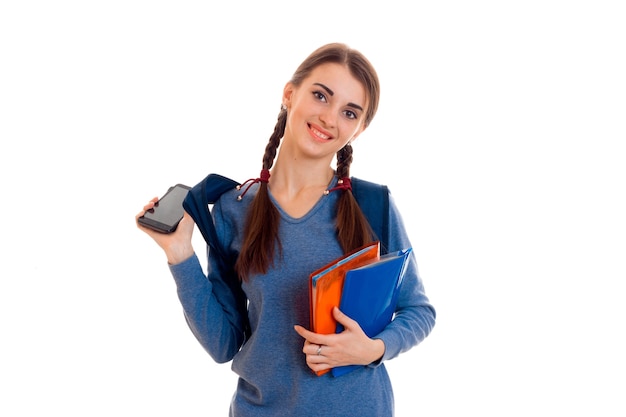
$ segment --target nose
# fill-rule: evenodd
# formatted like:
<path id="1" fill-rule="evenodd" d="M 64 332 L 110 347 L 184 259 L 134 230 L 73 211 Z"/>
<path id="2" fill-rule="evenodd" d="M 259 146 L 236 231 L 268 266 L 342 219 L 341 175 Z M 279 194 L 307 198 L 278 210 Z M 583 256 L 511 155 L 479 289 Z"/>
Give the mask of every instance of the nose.
<path id="1" fill-rule="evenodd" d="M 336 123 L 337 111 L 338 110 L 331 106 L 328 106 L 321 112 L 319 117 L 324 127 L 334 127 Z"/>

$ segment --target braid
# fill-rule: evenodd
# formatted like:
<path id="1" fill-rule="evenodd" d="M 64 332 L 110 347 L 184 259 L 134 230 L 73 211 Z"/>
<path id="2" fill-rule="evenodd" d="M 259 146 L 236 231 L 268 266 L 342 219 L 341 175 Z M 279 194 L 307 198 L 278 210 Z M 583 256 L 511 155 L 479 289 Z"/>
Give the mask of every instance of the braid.
<path id="1" fill-rule="evenodd" d="M 352 146 L 348 143 L 342 148 L 337 152 L 337 174 L 338 178 L 344 178 L 349 177 L 350 167 L 353 160 L 352 153 L 353 155 L 353 150 Z"/>
<path id="2" fill-rule="evenodd" d="M 338 239 L 345 253 L 347 253 L 368 243 L 374 239 L 374 234 L 367 220 L 350 190 L 347 189 L 342 191 L 337 203 L 337 215 L 336 226 Z M 340 178 L 345 178 L 350 176 L 350 166 L 353 160 L 353 149 L 351 145 L 347 144 L 337 152 L 337 176 Z"/>
<path id="3" fill-rule="evenodd" d="M 240 278 L 245 281 L 254 273 L 266 273 L 273 260 L 276 246 L 281 253 L 282 249 L 278 236 L 279 214 L 269 197 L 268 183 L 260 182 L 258 191 L 251 203 L 247 213 L 241 251 L 235 265 L 235 269 Z M 286 126 L 287 113 L 286 109 L 281 109 L 274 131 L 266 146 L 263 158 L 263 169 L 269 170 L 272 166 Z"/>
<path id="4" fill-rule="evenodd" d="M 268 143 L 265 149 L 265 153 L 263 159 L 263 169 L 270 169 L 273 165 L 279 144 L 284 134 L 285 128 L 286 127 L 287 113 L 286 109 L 282 108 L 279 114 L 275 128 L 273 133 L 270 138 Z"/>

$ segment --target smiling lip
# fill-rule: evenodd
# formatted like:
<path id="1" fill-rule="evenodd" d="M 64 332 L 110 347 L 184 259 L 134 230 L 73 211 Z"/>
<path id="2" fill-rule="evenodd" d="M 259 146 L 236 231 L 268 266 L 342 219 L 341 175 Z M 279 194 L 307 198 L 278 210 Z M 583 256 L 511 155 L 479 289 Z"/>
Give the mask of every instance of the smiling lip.
<path id="1" fill-rule="evenodd" d="M 314 125 L 310 124 L 308 124 L 309 129 L 309 133 L 316 139 L 326 141 L 333 139 L 332 135 L 320 128 Z"/>

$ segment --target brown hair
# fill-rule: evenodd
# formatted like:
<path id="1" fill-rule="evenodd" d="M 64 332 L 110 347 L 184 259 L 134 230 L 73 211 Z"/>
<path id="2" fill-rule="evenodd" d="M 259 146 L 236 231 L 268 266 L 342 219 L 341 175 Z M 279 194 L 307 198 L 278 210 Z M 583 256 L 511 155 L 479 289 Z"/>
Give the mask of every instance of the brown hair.
<path id="1" fill-rule="evenodd" d="M 250 205 L 245 224 L 242 248 L 235 266 L 236 271 L 242 280 L 247 280 L 252 273 L 266 273 L 273 260 L 277 249 L 280 254 L 282 247 L 278 236 L 279 214 L 269 197 L 267 183 L 260 182 L 258 191 Z M 364 128 L 370 124 L 378 108 L 380 89 L 377 73 L 369 61 L 359 52 L 341 43 L 332 43 L 320 47 L 306 58 L 297 69 L 290 82 L 297 87 L 318 66 L 328 63 L 337 63 L 346 66 L 354 77 L 364 86 L 368 100 L 368 105 L 365 113 Z M 350 190 L 343 190 L 337 204 L 337 212 L 336 227 L 338 240 L 345 253 L 372 241 L 374 237 L 370 226 Z M 287 117 L 287 109 L 281 108 L 275 128 L 265 149 L 262 169 L 269 170 L 273 165 L 277 150 L 284 133 Z M 349 177 L 353 151 L 352 145 L 348 144 L 337 152 L 337 164 L 336 173 L 339 178 Z"/>

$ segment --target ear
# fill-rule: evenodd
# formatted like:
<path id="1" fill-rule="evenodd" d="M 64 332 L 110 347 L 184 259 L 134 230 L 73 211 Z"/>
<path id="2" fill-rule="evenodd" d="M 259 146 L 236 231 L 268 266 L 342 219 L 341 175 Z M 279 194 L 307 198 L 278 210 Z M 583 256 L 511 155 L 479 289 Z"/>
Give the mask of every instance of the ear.
<path id="1" fill-rule="evenodd" d="M 282 100 L 282 104 L 289 108 L 291 104 L 291 100 L 294 90 L 294 86 L 291 82 L 287 82 L 283 90 Z"/>

